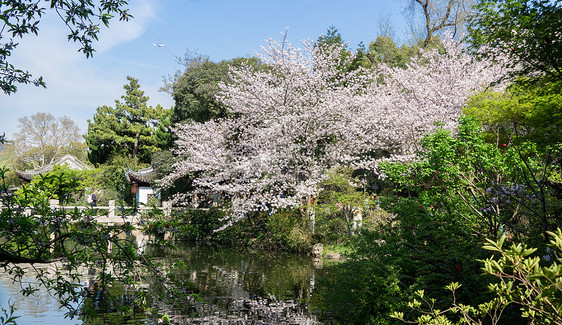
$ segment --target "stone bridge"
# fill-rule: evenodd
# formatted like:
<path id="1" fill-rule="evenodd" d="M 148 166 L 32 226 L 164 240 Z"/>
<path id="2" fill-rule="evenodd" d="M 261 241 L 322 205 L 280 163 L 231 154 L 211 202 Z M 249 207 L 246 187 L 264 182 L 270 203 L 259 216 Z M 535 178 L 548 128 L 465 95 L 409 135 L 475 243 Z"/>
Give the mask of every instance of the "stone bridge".
<path id="1" fill-rule="evenodd" d="M 126 222 L 129 222 L 134 225 L 140 221 L 143 213 L 155 209 L 152 207 L 137 207 L 135 210 L 133 207 L 125 206 L 116 206 L 115 200 L 111 200 L 108 202 L 108 206 L 97 206 L 93 208 L 89 206 L 61 206 L 58 200 L 49 200 L 51 210 L 63 209 L 68 210 L 73 210 L 76 208 L 80 211 L 85 211 L 95 209 L 94 217 L 97 222 L 109 225 L 122 224 Z M 172 208 L 171 202 L 166 201 L 162 203 L 162 207 L 156 207 L 164 213 L 164 216 L 170 216 Z M 32 215 L 33 211 L 31 207 L 25 209 L 25 215 Z M 2 207 L 0 203 L 0 210 Z"/>

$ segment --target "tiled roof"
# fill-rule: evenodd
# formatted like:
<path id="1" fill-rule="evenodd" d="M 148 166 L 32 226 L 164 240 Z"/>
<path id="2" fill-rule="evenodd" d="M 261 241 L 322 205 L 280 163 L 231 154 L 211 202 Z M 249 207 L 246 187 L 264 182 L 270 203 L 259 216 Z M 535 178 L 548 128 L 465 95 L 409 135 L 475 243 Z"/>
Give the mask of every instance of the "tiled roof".
<path id="1" fill-rule="evenodd" d="M 67 165 L 70 169 L 79 170 L 91 170 L 92 168 L 76 158 L 75 156 L 68 154 L 45 166 L 35 169 L 29 169 L 24 171 L 20 171 L 14 168 L 16 173 L 21 180 L 26 181 L 31 181 L 35 176 L 46 173 L 52 171 L 55 165 Z"/>
<path id="2" fill-rule="evenodd" d="M 130 182 L 136 182 L 140 185 L 150 185 L 150 184 L 154 178 L 155 174 L 155 170 L 151 167 L 140 169 L 137 171 L 133 171 L 127 164 L 127 170 L 124 169 L 126 179 Z"/>

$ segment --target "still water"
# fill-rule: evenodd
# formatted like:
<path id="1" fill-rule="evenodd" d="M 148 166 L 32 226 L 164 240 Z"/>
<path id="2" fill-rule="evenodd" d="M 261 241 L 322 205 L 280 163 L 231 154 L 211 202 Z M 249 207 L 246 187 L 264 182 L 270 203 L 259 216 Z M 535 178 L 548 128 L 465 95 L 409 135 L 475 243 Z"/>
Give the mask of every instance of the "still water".
<path id="1" fill-rule="evenodd" d="M 186 301 L 184 308 L 174 310 L 163 306 L 159 313 L 165 312 L 175 324 L 320 324 L 310 300 L 318 284 L 318 280 L 323 274 L 322 261 L 303 256 L 269 252 L 243 252 L 225 249 L 200 248 L 183 248 L 168 258 L 184 260 L 189 267 L 183 276 L 187 277 L 200 292 L 201 301 Z M 65 319 L 63 310 L 59 310 L 56 301 L 45 292 L 37 292 L 33 297 L 23 297 L 19 292 L 19 285 L 13 284 L 6 275 L 0 275 L 0 306 L 7 310 L 9 301 L 16 307 L 17 325 L 36 324 L 53 324 L 57 325 L 76 324 L 84 324 L 80 319 Z M 146 324 L 158 323 L 158 319 L 150 318 L 141 315 L 133 323 Z M 120 324 L 125 321 L 104 319 L 92 323 Z"/>

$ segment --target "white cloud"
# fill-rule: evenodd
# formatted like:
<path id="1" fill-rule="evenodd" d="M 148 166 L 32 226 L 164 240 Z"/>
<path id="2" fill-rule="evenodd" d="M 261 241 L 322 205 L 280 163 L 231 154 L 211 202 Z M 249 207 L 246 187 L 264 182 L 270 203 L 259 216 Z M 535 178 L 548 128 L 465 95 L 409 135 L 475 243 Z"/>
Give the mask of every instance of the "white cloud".
<path id="1" fill-rule="evenodd" d="M 100 40 L 96 47 L 98 53 L 102 53 L 119 44 L 133 40 L 139 37 L 145 32 L 147 24 L 156 18 L 155 6 L 156 2 L 152 0 L 135 0 L 137 1 L 131 1 L 130 13 L 135 17 L 126 22 L 115 20 L 110 22 L 110 28 L 102 30 L 99 38 Z"/>
<path id="2" fill-rule="evenodd" d="M 166 95 L 158 92 L 163 72 L 157 78 L 151 77 L 141 78 L 146 71 L 159 71 L 159 66 L 153 62 L 146 62 L 141 58 L 122 57 L 119 51 L 112 51 L 142 36 L 149 22 L 156 19 L 154 1 L 150 0 L 131 1 L 131 12 L 135 18 L 127 22 L 112 22 L 109 29 L 105 29 L 100 36 L 100 42 L 95 45 L 96 51 L 93 58 L 87 60 L 83 53 L 78 53 L 79 44 L 67 42 L 66 36 L 68 32 L 58 17 L 48 14 L 43 17 L 40 26 L 39 36 L 29 36 L 22 40 L 10 60 L 17 67 L 29 71 L 35 76 L 43 76 L 47 84 L 47 89 L 24 85 L 18 87 L 18 92 L 9 96 L 1 94 L 0 107 L 0 133 L 5 132 L 10 137 L 16 129 L 18 124 L 17 119 L 24 116 L 29 116 L 38 112 L 48 112 L 58 117 L 64 115 L 68 116 L 77 122 L 84 134 L 87 126 L 86 120 L 92 118 L 98 106 L 111 105 L 123 94 L 123 86 L 126 82 L 126 76 L 131 75 L 139 79 L 143 90 L 151 99 L 150 104 L 156 103 L 155 99 L 165 107 L 171 106 L 172 100 Z"/>

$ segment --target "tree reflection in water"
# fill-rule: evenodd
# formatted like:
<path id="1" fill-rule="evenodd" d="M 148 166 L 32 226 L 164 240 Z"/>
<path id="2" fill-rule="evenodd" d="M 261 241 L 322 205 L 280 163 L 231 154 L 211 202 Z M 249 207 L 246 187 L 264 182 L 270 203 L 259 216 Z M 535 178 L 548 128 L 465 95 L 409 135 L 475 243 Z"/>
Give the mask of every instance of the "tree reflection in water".
<path id="1" fill-rule="evenodd" d="M 311 258 L 306 257 L 266 252 L 239 252 L 232 250 L 216 250 L 198 247 L 181 249 L 168 259 L 168 263 L 172 260 L 181 260 L 189 267 L 176 274 L 176 280 L 193 282 L 193 288 L 199 292 L 199 299 L 190 300 L 189 311 L 167 306 L 158 306 L 159 312 L 168 314 L 174 323 L 221 324 L 319 324 L 312 312 L 308 302 L 314 289 L 315 271 Z"/>
<path id="2" fill-rule="evenodd" d="M 84 270 L 84 299 L 82 303 L 80 320 L 85 324 L 148 324 L 161 322 L 165 314 L 172 324 L 320 324 L 308 303 L 315 288 L 315 277 L 320 273 L 309 257 L 267 252 L 238 252 L 234 250 L 214 250 L 210 248 L 199 247 L 197 248 L 185 248 L 172 252 L 152 252 L 165 257 L 159 260 L 163 267 L 169 269 L 170 283 L 160 283 L 156 277 L 144 277 L 141 283 L 126 285 L 114 282 L 105 290 L 98 285 L 93 270 Z M 161 293 L 170 288 L 176 290 L 177 296 L 155 301 L 149 293 Z M 144 300 L 152 307 L 147 313 L 138 307 L 137 302 Z M 178 265 L 185 265 L 186 267 L 174 267 Z M 19 312 L 27 312 L 20 308 Z"/>

